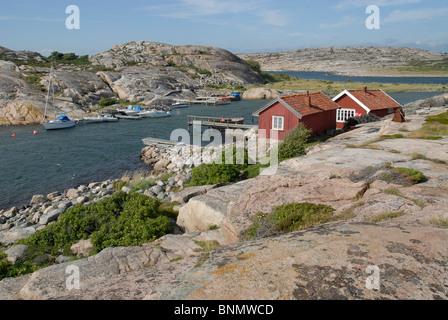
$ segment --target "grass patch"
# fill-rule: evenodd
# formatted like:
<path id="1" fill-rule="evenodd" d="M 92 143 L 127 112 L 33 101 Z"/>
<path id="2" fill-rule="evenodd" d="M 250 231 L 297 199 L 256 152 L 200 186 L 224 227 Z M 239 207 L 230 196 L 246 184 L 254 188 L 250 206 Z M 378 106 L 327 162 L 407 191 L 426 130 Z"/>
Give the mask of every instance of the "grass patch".
<path id="1" fill-rule="evenodd" d="M 426 117 L 425 124 L 420 129 L 410 133 L 407 137 L 412 138 L 438 140 L 443 139 L 443 136 L 448 136 L 448 111 L 435 116 Z"/>
<path id="2" fill-rule="evenodd" d="M 448 227 L 448 217 L 440 215 L 438 215 L 429 219 L 428 222 L 431 224 L 443 227 Z"/>
<path id="3" fill-rule="evenodd" d="M 219 247 L 220 247 L 220 245 L 216 240 L 213 240 L 209 241 L 195 241 L 195 243 L 202 247 L 202 249 L 206 252 L 210 252 L 214 250 Z"/>
<path id="4" fill-rule="evenodd" d="M 447 161 L 438 159 L 429 158 L 424 155 L 420 153 L 411 153 L 412 160 L 426 160 L 431 161 L 438 164 L 447 164 Z"/>
<path id="5" fill-rule="evenodd" d="M 392 139 L 400 139 L 405 138 L 404 135 L 400 134 L 396 134 L 392 135 L 383 135 L 375 139 L 370 140 L 366 142 L 359 146 L 359 148 L 370 148 L 372 147 L 371 144 L 382 141 Z"/>
<path id="6" fill-rule="evenodd" d="M 396 188 L 392 188 L 389 188 L 383 191 L 383 193 L 391 195 L 395 195 L 395 196 L 403 198 L 413 202 L 415 204 L 421 208 L 424 208 L 426 205 L 427 204 L 423 201 L 425 200 L 409 197 L 404 195 Z"/>
<path id="7" fill-rule="evenodd" d="M 396 212 L 386 212 L 375 217 L 363 220 L 366 222 L 375 223 L 377 223 L 379 222 L 391 220 L 402 216 L 406 214 L 405 213 L 404 211 L 400 211 Z"/>
<path id="8" fill-rule="evenodd" d="M 334 216 L 334 220 L 340 221 L 352 219 L 352 218 L 356 217 L 355 210 L 357 208 L 365 204 L 361 201 L 354 204 L 348 208 L 342 211 L 342 213 L 336 216 Z"/>
<path id="9" fill-rule="evenodd" d="M 310 203 L 292 203 L 275 207 L 271 214 L 259 213 L 254 215 L 252 225 L 247 228 L 243 233 L 244 237 L 250 239 L 269 236 L 280 233 L 290 232 L 307 228 L 325 223 L 333 220 L 334 208 L 320 204 L 318 205 Z"/>

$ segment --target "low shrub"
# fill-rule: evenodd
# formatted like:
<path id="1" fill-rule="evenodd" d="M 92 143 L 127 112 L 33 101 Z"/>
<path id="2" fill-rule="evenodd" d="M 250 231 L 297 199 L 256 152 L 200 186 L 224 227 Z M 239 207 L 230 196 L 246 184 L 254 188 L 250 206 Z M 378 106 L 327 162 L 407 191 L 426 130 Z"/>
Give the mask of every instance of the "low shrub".
<path id="1" fill-rule="evenodd" d="M 298 157 L 302 156 L 306 154 L 306 145 L 311 133 L 311 130 L 307 129 L 302 123 L 288 133 L 278 147 L 278 152 L 279 162 L 291 158 Z"/>
<path id="2" fill-rule="evenodd" d="M 333 216 L 334 210 L 335 209 L 329 206 L 320 204 L 318 205 L 310 203 L 291 203 L 276 207 L 271 214 L 259 213 L 254 216 L 252 225 L 244 231 L 244 235 L 248 238 L 254 238 L 270 236 L 282 232 L 290 232 L 322 224 L 337 218 Z"/>
<path id="3" fill-rule="evenodd" d="M 203 164 L 194 168 L 192 172 L 192 176 L 188 186 L 197 186 L 204 185 L 217 184 L 229 182 L 231 183 L 239 181 L 241 174 L 240 170 L 236 166 L 232 165 L 224 164 Z"/>
<path id="4" fill-rule="evenodd" d="M 5 278 L 12 278 L 21 276 L 26 274 L 31 273 L 39 269 L 36 265 L 31 262 L 27 262 L 23 263 L 21 262 L 17 262 L 13 264 L 7 260 L 6 254 L 0 252 L 0 281 Z"/>
<path id="5" fill-rule="evenodd" d="M 105 107 L 115 104 L 117 100 L 116 98 L 107 98 L 102 100 L 98 102 L 99 106 L 104 107 Z"/>
<path id="6" fill-rule="evenodd" d="M 62 253 L 66 255 L 72 255 L 70 247 L 81 240 L 90 238 L 94 248 L 93 253 L 97 253 L 107 247 L 124 246 L 137 246 L 147 242 L 151 242 L 164 235 L 170 231 L 170 221 L 171 215 L 159 210 L 160 202 L 156 200 L 137 193 L 127 194 L 123 192 L 117 192 L 112 196 L 89 206 L 77 205 L 60 215 L 58 221 L 37 232 L 29 238 L 20 240 L 19 243 L 28 245 L 34 256 L 29 256 L 29 260 L 44 254 L 48 254 L 54 259 Z"/>

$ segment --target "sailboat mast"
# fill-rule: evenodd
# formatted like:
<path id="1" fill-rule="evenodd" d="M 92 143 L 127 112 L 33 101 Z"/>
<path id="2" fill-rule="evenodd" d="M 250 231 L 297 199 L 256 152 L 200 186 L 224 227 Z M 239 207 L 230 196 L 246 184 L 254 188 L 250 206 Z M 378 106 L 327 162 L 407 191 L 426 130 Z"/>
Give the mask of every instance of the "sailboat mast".
<path id="1" fill-rule="evenodd" d="M 46 100 L 44 116 L 44 122 L 46 118 L 48 104 L 50 92 L 50 87 L 52 82 L 53 74 L 53 69 L 54 67 L 53 62 L 51 68 L 50 73 L 50 77 L 47 89 L 47 93 Z"/>

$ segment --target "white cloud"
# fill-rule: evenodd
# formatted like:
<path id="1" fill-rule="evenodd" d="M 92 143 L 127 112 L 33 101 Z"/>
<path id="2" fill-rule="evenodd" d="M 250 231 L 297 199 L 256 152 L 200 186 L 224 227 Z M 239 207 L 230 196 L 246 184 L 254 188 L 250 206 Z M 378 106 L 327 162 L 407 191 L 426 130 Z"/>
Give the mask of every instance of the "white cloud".
<path id="1" fill-rule="evenodd" d="M 244 1 L 238 0 L 181 0 L 175 3 L 145 7 L 140 9 L 142 11 L 149 11 L 151 15 L 179 19 L 195 19 L 212 18 L 219 15 L 245 14 L 249 14 L 262 19 L 262 22 L 275 26 L 281 27 L 286 26 L 289 22 L 285 11 L 271 8 L 271 5 L 276 4 L 271 0 L 248 0 Z M 227 20 L 221 21 L 206 20 L 208 23 L 227 24 Z"/>
<path id="2" fill-rule="evenodd" d="M 428 20 L 446 15 L 448 14 L 448 8 L 426 8 L 428 9 L 407 10 L 409 11 L 397 10 L 392 12 L 389 16 L 384 19 L 384 23 L 408 22 L 411 21 L 419 21 Z"/>
<path id="3" fill-rule="evenodd" d="M 374 4 L 380 7 L 389 6 L 395 6 L 407 4 L 412 4 L 419 3 L 422 1 L 420 0 L 345 0 L 332 7 L 335 9 L 342 9 L 354 7 L 366 7 L 370 5 Z"/>

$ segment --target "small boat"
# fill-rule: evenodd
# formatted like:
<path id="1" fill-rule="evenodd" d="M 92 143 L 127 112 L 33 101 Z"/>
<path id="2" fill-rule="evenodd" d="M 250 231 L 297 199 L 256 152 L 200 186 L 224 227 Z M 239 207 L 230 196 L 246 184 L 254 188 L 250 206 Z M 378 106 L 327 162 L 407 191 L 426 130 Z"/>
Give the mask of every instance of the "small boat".
<path id="1" fill-rule="evenodd" d="M 240 117 L 228 118 L 222 117 L 222 119 L 218 120 L 219 119 L 211 120 L 209 121 L 214 122 L 225 123 L 232 124 L 244 124 L 245 117 Z"/>
<path id="2" fill-rule="evenodd" d="M 231 101 L 240 101 L 241 99 L 241 97 L 239 93 L 231 93 L 229 97 L 227 98 Z"/>
<path id="3" fill-rule="evenodd" d="M 70 128 L 74 127 L 76 125 L 76 121 L 70 120 L 66 115 L 62 115 L 57 118 L 57 119 L 46 122 L 44 122 L 44 126 L 46 130 L 54 130 Z"/>
<path id="4" fill-rule="evenodd" d="M 136 115 L 142 111 L 142 108 L 139 106 L 134 106 L 130 105 L 125 109 L 117 109 L 117 111 L 123 114 L 123 113 L 129 116 L 131 116 Z"/>
<path id="5" fill-rule="evenodd" d="M 189 104 L 186 102 L 177 102 L 173 104 L 172 103 L 171 107 L 176 108 L 185 108 L 189 107 Z"/>
<path id="6" fill-rule="evenodd" d="M 170 111 L 156 110 L 151 110 L 150 113 L 149 117 L 154 118 L 166 117 L 170 117 L 171 116 L 171 112 Z"/>
<path id="7" fill-rule="evenodd" d="M 231 102 L 231 100 L 229 98 L 225 97 L 218 97 L 217 99 L 217 103 L 215 104 L 219 105 L 230 104 Z"/>
<path id="8" fill-rule="evenodd" d="M 69 119 L 66 115 L 62 113 L 59 117 L 54 120 L 46 121 L 45 120 L 43 124 L 46 130 L 56 130 L 70 128 L 74 127 L 77 123 L 74 121 Z M 54 75 L 54 67 L 52 64 L 50 72 L 50 77 L 47 90 L 46 103 L 45 105 L 44 120 L 47 118 L 47 111 L 51 86 Z M 54 88 L 53 90 L 53 95 L 54 93 Z"/>
<path id="9" fill-rule="evenodd" d="M 100 114 L 97 116 L 87 117 L 83 117 L 83 121 L 87 123 L 92 123 L 111 122 L 117 122 L 119 119 L 116 117 L 112 115 L 108 114 Z"/>
<path id="10" fill-rule="evenodd" d="M 142 117 L 144 118 L 148 118 L 152 116 L 150 115 L 154 112 L 151 110 L 145 110 L 138 112 L 137 115 Z"/>
<path id="11" fill-rule="evenodd" d="M 138 115 L 130 115 L 122 114 L 118 114 L 114 116 L 119 119 L 134 120 L 139 120 L 143 118 L 142 116 Z"/>

